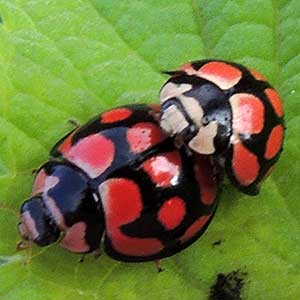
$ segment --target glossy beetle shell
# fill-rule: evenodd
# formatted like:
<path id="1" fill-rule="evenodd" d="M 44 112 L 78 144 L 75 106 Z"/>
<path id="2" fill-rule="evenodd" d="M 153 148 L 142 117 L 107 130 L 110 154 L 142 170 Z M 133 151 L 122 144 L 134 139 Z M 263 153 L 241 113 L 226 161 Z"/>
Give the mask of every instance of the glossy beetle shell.
<path id="1" fill-rule="evenodd" d="M 217 60 L 202 60 L 185 64 L 178 71 L 168 72 L 171 76 L 162 89 L 160 94 L 163 112 L 160 124 L 167 134 L 178 139 L 193 151 L 205 155 L 211 155 L 219 165 L 226 170 L 227 175 L 240 190 L 248 194 L 254 195 L 259 192 L 260 184 L 271 172 L 274 165 L 279 158 L 282 149 L 284 137 L 284 113 L 282 101 L 277 91 L 271 86 L 263 75 L 256 71 L 235 63 Z"/>
<path id="2" fill-rule="evenodd" d="M 192 243 L 204 232 L 210 221 L 216 208 L 217 182 L 211 160 L 175 147 L 174 140 L 167 137 L 160 127 L 158 121 L 160 112 L 156 108 L 145 105 L 132 105 L 114 109 L 97 116 L 86 124 L 76 129 L 56 144 L 51 153 L 51 158 L 38 172 L 33 189 L 33 198 L 25 202 L 21 210 L 22 218 L 29 215 L 29 221 L 23 227 L 24 236 L 27 228 L 27 237 L 35 242 L 32 232 L 44 234 L 44 243 L 38 243 L 42 245 L 52 243 L 55 236 L 51 239 L 45 235 L 45 228 L 57 228 L 64 233 L 60 244 L 72 252 L 85 253 L 97 250 L 100 246 L 103 233 L 105 250 L 113 258 L 124 261 L 144 261 L 158 259 L 175 254 Z M 35 211 L 27 208 L 37 196 L 42 211 L 47 227 L 40 228 L 34 216 Z"/>

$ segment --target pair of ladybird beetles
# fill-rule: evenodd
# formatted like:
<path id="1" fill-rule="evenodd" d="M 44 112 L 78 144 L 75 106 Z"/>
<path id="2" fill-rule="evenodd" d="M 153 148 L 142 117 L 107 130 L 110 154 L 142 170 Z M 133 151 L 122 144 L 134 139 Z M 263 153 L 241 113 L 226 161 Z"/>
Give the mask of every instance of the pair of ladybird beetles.
<path id="1" fill-rule="evenodd" d="M 23 240 L 18 247 L 22 248 L 27 243 L 33 242 L 40 246 L 46 246 L 60 239 L 61 246 L 75 253 L 98 252 L 103 234 L 105 252 L 114 259 L 133 262 L 156 260 L 173 255 L 190 245 L 204 233 L 216 210 L 218 187 L 224 172 L 239 190 L 250 195 L 258 194 L 261 183 L 269 175 L 281 153 L 284 136 L 284 116 L 283 105 L 278 93 L 267 81 L 265 77 L 256 71 L 235 63 L 218 60 L 202 60 L 185 64 L 178 71 L 164 72 L 171 76 L 160 91 L 161 105 L 129 105 L 112 109 L 97 116 L 84 125 L 76 128 L 57 143 L 51 151 L 51 158 L 37 171 L 31 198 L 23 203 L 18 229 Z"/>

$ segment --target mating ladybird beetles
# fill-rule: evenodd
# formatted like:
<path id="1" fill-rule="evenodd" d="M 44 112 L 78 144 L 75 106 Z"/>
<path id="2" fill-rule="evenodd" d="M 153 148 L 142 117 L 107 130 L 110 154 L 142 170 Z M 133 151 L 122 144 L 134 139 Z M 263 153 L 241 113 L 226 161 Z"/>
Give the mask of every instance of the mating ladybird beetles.
<path id="1" fill-rule="evenodd" d="M 274 165 L 279 158 L 282 148 L 284 136 L 284 111 L 282 101 L 277 91 L 271 86 L 263 75 L 256 71 L 236 63 L 218 60 L 202 60 L 185 64 L 177 71 L 165 72 L 171 76 L 161 89 L 160 96 L 163 113 L 161 119 L 161 126 L 169 136 L 175 136 L 177 144 L 186 146 L 197 153 L 205 155 L 211 155 L 220 166 L 224 168 L 231 181 L 242 191 L 251 195 L 258 194 L 261 182 L 270 174 Z"/>
<path id="2" fill-rule="evenodd" d="M 174 144 L 172 138 L 167 137 L 159 125 L 159 110 L 153 106 L 143 105 L 131 105 L 113 109 L 100 114 L 84 125 L 77 128 L 56 144 L 51 153 L 51 158 L 37 172 L 31 198 L 23 203 L 21 210 L 21 219 L 19 225 L 19 231 L 23 239 L 23 244 L 28 240 L 42 246 L 48 245 L 60 239 L 61 246 L 75 253 L 86 253 L 97 251 L 104 234 L 104 247 L 107 254 L 117 260 L 134 262 L 160 259 L 175 254 L 195 241 L 205 230 L 213 216 L 216 206 L 217 180 L 214 175 L 214 168 L 210 159 L 196 154 L 190 155 L 183 149 L 178 149 Z"/>

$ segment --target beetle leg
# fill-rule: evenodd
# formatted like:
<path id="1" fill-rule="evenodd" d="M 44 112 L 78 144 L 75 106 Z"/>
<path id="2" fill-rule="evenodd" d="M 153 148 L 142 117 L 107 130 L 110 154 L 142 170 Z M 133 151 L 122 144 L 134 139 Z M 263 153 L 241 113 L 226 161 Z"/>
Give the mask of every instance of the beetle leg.
<path id="1" fill-rule="evenodd" d="M 32 243 L 29 241 L 25 240 L 21 240 L 17 245 L 16 250 L 19 251 L 25 250 L 30 248 L 32 247 Z"/>
<path id="2" fill-rule="evenodd" d="M 68 122 L 69 124 L 76 128 L 80 127 L 80 125 L 77 121 L 73 119 L 69 119 Z"/>
<path id="3" fill-rule="evenodd" d="M 83 263 L 85 259 L 86 254 L 82 254 L 79 260 L 79 263 Z"/>
<path id="4" fill-rule="evenodd" d="M 93 255 L 94 253 L 94 258 L 97 259 L 101 256 L 101 252 L 100 249 L 96 249 L 95 251 L 94 249 Z"/>
<path id="5" fill-rule="evenodd" d="M 161 266 L 161 260 L 159 259 L 157 260 L 154 261 L 154 262 L 156 266 L 157 270 L 158 273 L 162 272 L 164 270 Z"/>

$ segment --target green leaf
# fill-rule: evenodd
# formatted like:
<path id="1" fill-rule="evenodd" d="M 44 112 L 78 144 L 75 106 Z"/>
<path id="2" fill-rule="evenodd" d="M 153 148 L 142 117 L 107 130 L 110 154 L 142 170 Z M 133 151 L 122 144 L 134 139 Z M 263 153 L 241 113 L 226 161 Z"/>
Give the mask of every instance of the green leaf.
<path id="1" fill-rule="evenodd" d="M 242 291 L 243 299 L 300 299 L 300 293 L 300 204 L 299 200 L 300 146 L 300 42 L 300 13 L 298 0 L 197 0 L 193 1 L 177 0 L 126 0 L 0 0 L 0 244 L 0 296 L 1 300 L 30 299 L 64 299 L 68 297 L 80 300 L 93 299 L 160 299 L 201 300 L 207 299 L 219 273 L 228 273 L 236 269 L 247 273 Z M 287 132 L 284 152 L 273 175 L 266 181 L 259 196 L 252 198 L 239 193 L 229 186 L 224 186 L 217 214 L 205 235 L 186 250 L 164 261 L 165 272 L 157 274 L 153 263 L 130 264 L 114 261 L 104 254 L 96 262 L 89 256 L 84 263 L 78 263 L 79 257 L 67 252 L 56 245 L 17 253 L 15 249 L 19 238 L 16 228 L 20 204 L 29 196 L 33 178 L 32 171 L 47 159 L 50 147 L 72 127 L 67 121 L 73 118 L 81 123 L 109 107 L 132 102 L 158 102 L 158 90 L 166 79 L 159 70 L 174 69 L 186 61 L 204 58 L 219 58 L 237 61 L 260 70 L 281 93 L 285 103 Z M 221 245 L 212 245 L 221 240 Z"/>

